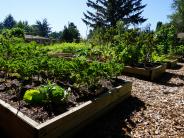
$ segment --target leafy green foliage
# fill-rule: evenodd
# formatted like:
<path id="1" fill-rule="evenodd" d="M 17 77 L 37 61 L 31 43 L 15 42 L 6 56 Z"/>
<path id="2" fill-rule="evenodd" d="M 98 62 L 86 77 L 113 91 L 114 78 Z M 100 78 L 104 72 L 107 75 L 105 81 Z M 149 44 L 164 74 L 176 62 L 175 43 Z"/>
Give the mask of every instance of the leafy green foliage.
<path id="1" fill-rule="evenodd" d="M 118 43 L 122 43 L 122 38 L 124 33 L 128 30 L 126 25 L 125 25 L 123 21 L 119 21 L 117 22 L 115 27 L 107 27 L 109 28 L 99 27 L 95 28 L 94 30 L 90 32 L 89 37 L 89 41 L 92 45 L 96 46 L 94 45 L 110 45 L 108 44 L 112 45 L 116 45 Z"/>
<path id="2" fill-rule="evenodd" d="M 96 28 L 92 33 L 91 36 L 90 41 L 92 45 L 105 45 L 110 43 L 114 41 L 114 38 L 113 37 L 115 36 L 116 32 L 115 28 L 111 27 L 109 28 L 105 28 L 100 27 Z"/>
<path id="3" fill-rule="evenodd" d="M 152 53 L 154 52 L 155 48 L 155 42 L 154 35 L 152 32 L 148 32 L 132 29 L 127 31 L 126 31 L 122 34 L 121 35 L 121 39 L 117 41 L 118 43 L 117 52 L 121 53 L 122 57 L 122 61 L 123 60 L 125 64 L 132 65 L 134 65 L 138 63 L 139 62 L 144 62 L 145 64 L 149 62 L 151 62 L 152 58 Z"/>
<path id="4" fill-rule="evenodd" d="M 36 89 L 27 90 L 25 93 L 23 98 L 25 102 L 33 104 L 51 104 L 49 103 L 60 104 L 66 102 L 69 95 L 69 91 L 65 90 L 61 87 L 57 85 L 49 83 L 46 85 L 44 85 Z"/>
<path id="5" fill-rule="evenodd" d="M 67 53 L 71 53 L 77 55 L 77 56 L 82 55 L 84 56 L 87 55 L 88 51 L 91 49 L 91 45 L 83 43 L 60 43 L 62 44 L 57 44 L 51 45 L 47 47 L 44 48 L 49 51 L 50 54 L 61 53 L 59 52 Z"/>
<path id="6" fill-rule="evenodd" d="M 171 22 L 174 26 L 176 28 L 177 32 L 183 32 L 184 30 L 184 1 L 182 0 L 174 0 L 172 4 L 172 9 L 173 7 L 174 12 L 169 16 L 171 20 Z"/>
<path id="7" fill-rule="evenodd" d="M 69 95 L 69 92 L 61 87 L 57 85 L 49 83 L 46 85 L 44 85 L 39 88 L 39 90 L 44 96 L 45 94 L 45 97 L 44 102 L 47 103 L 54 103 L 58 104 L 61 103 L 66 102 Z"/>
<path id="8" fill-rule="evenodd" d="M 25 102 L 35 104 L 41 104 L 42 102 L 45 98 L 44 99 L 44 94 L 38 90 L 36 89 L 30 89 L 32 90 L 28 90 L 26 91 L 24 96 L 23 99 Z"/>
<path id="9" fill-rule="evenodd" d="M 24 38 L 24 31 L 22 29 L 18 28 L 13 28 L 11 29 L 5 29 L 2 31 L 2 35 L 8 39 L 9 37 L 9 39 L 13 37 L 22 38 Z"/>
<path id="10" fill-rule="evenodd" d="M 180 56 L 184 56 L 184 45 L 178 45 L 180 46 L 176 46 L 175 55 Z"/>
<path id="11" fill-rule="evenodd" d="M 158 46 L 158 48 L 157 52 L 161 53 L 162 54 L 170 54 L 174 53 L 175 48 L 177 40 L 176 35 L 176 31 L 173 25 L 169 24 L 164 24 L 166 25 L 162 25 L 158 31 L 157 29 L 157 32 L 155 34 L 156 38 L 156 42 Z"/>
<path id="12" fill-rule="evenodd" d="M 117 55 L 113 49 L 113 48 L 109 47 L 103 48 L 105 47 L 98 46 L 91 48 L 91 46 L 86 46 L 85 44 L 65 43 L 61 45 L 58 44 L 53 46 L 47 47 L 40 46 L 34 43 L 17 43 L 12 45 L 8 40 L 6 45 L 5 41 L 6 42 L 4 38 L 4 42 L 0 45 L 1 54 L 0 59 L 1 67 L 4 71 L 12 73 L 20 73 L 20 79 L 25 80 L 32 80 L 33 77 L 41 78 L 42 84 L 50 80 L 54 82 L 57 80 L 68 82 L 73 85 L 73 84 L 79 87 L 81 86 L 85 86 L 89 88 L 93 85 L 97 85 L 100 79 L 109 79 L 118 75 L 122 71 L 123 67 L 123 63 L 118 61 L 116 57 Z M 56 50 L 67 52 L 71 52 L 76 53 L 77 57 L 70 60 L 66 60 L 65 58 L 61 58 L 53 57 L 48 55 L 48 51 L 52 52 Z M 91 61 L 91 57 L 93 58 Z"/>
<path id="13" fill-rule="evenodd" d="M 157 53 L 153 53 L 152 56 L 153 63 L 154 62 L 163 62 L 167 60 L 167 56 L 165 55 L 158 55 Z"/>

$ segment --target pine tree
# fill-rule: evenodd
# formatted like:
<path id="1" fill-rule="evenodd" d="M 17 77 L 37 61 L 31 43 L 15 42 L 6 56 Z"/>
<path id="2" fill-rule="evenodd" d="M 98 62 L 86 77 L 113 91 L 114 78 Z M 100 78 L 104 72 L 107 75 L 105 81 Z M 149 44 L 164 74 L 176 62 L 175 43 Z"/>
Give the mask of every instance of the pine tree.
<path id="1" fill-rule="evenodd" d="M 13 28 L 16 24 L 16 22 L 11 14 L 7 16 L 4 20 L 3 24 L 4 28 L 10 29 Z"/>
<path id="2" fill-rule="evenodd" d="M 37 35 L 45 37 L 48 37 L 50 32 L 51 32 L 51 28 L 50 28 L 48 23 L 47 20 L 48 19 L 43 19 L 43 21 L 42 22 L 37 20 L 36 23 L 35 27 L 37 34 Z"/>
<path id="3" fill-rule="evenodd" d="M 141 16 L 143 9 L 146 5 L 142 5 L 142 0 L 96 0 L 95 2 L 91 0 L 88 0 L 86 5 L 96 11 L 93 13 L 94 12 L 87 11 L 87 13 L 84 13 L 84 19 L 82 19 L 85 24 L 90 26 L 94 28 L 97 27 L 114 27 L 118 21 L 123 21 L 126 25 L 133 24 L 137 24 L 142 23 L 146 21 L 146 19 Z"/>
<path id="4" fill-rule="evenodd" d="M 71 22 L 71 23 L 68 24 L 68 27 L 65 26 L 63 31 L 62 34 L 62 38 L 61 36 L 62 41 L 69 42 L 80 42 L 80 34 L 78 28 L 77 30 L 77 26 L 75 26 L 75 24 Z"/>

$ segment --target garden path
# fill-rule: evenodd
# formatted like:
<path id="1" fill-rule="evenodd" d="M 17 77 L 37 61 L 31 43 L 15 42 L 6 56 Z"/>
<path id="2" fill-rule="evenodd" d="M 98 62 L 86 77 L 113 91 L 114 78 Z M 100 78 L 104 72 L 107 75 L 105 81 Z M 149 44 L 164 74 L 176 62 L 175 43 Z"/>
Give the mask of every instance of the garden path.
<path id="1" fill-rule="evenodd" d="M 165 74 L 158 80 L 152 82 L 138 78 L 127 76 L 121 76 L 121 78 L 128 80 L 133 81 L 132 96 L 108 113 L 93 123 L 88 126 L 83 130 L 77 134 L 77 137 L 95 138 L 99 137 L 110 138 L 135 137 L 135 138 L 146 137 L 184 137 L 184 63 L 179 63 L 176 69 L 171 69 L 167 70 Z"/>

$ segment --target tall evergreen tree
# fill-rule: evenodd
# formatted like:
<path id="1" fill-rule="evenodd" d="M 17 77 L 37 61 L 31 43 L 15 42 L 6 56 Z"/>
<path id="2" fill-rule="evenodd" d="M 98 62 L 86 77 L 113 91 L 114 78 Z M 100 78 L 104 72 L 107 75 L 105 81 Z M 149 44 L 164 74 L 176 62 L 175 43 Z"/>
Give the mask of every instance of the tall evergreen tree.
<path id="1" fill-rule="evenodd" d="M 48 19 L 43 19 L 43 21 L 42 22 L 37 20 L 36 23 L 36 25 L 32 28 L 35 28 L 37 33 L 37 35 L 45 37 L 48 37 L 50 32 L 51 32 L 51 28 L 50 28 L 48 23 L 47 20 Z"/>
<path id="2" fill-rule="evenodd" d="M 118 21 L 122 21 L 126 24 L 137 24 L 142 23 L 147 20 L 141 16 L 143 9 L 146 5 L 142 5 L 142 0 L 96 0 L 95 2 L 91 0 L 88 0 L 86 5 L 96 11 L 95 12 L 87 11 L 87 13 L 84 13 L 84 17 L 83 22 L 92 27 L 102 27 L 100 26 L 114 27 Z"/>
<path id="3" fill-rule="evenodd" d="M 62 33 L 62 38 L 61 36 L 62 41 L 71 42 L 79 42 L 80 40 L 80 34 L 78 28 L 77 30 L 77 25 L 76 27 L 74 23 L 69 23 L 67 28 L 65 25 L 63 32 Z"/>
<path id="4" fill-rule="evenodd" d="M 11 14 L 7 16 L 4 20 L 3 24 L 4 28 L 10 29 L 13 28 L 16 24 L 16 22 Z"/>

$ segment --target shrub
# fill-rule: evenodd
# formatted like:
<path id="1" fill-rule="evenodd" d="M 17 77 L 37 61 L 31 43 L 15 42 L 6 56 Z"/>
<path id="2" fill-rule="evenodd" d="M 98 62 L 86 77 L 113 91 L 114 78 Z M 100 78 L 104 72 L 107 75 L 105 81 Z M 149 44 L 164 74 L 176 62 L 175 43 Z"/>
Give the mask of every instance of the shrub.
<path id="1" fill-rule="evenodd" d="M 184 56 L 184 45 L 179 45 L 181 46 L 176 46 L 175 54 L 179 56 Z"/>
<path id="2" fill-rule="evenodd" d="M 24 33 L 23 29 L 19 28 L 13 28 L 11 29 L 5 29 L 2 31 L 2 35 L 7 38 L 17 37 L 20 38 L 24 38 Z"/>

